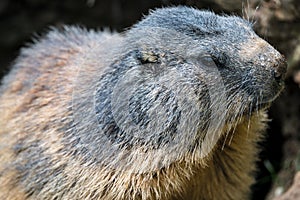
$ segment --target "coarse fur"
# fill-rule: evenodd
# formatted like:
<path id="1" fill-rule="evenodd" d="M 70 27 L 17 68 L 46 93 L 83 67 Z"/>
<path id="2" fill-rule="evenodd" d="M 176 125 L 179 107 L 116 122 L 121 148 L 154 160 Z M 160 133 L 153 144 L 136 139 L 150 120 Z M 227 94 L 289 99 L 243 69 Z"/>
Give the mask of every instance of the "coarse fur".
<path id="1" fill-rule="evenodd" d="M 263 137 L 268 119 L 266 110 L 270 103 L 277 97 L 283 86 L 283 79 L 286 68 L 283 56 L 265 41 L 255 34 L 249 22 L 234 16 L 220 16 L 208 11 L 201 11 L 186 7 L 174 7 L 155 10 L 125 33 L 120 34 L 114 33 L 91 31 L 76 27 L 67 26 L 62 30 L 54 29 L 30 47 L 22 49 L 11 71 L 2 81 L 0 103 L 0 199 L 172 199 L 246 199 L 250 197 L 250 187 L 254 180 L 255 165 L 259 149 L 257 144 Z"/>

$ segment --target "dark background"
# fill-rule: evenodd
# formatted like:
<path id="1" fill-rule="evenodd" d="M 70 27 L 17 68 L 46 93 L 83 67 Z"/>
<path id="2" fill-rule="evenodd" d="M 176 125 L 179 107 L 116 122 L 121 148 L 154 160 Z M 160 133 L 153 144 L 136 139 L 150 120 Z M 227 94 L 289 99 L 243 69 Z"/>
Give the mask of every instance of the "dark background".
<path id="1" fill-rule="evenodd" d="M 253 199 L 265 199 L 267 195 L 271 199 L 276 189 L 280 188 L 285 189 L 291 184 L 295 172 L 300 169 L 300 91 L 299 87 L 300 81 L 300 3 L 296 0 L 285 1 L 281 0 L 250 0 L 246 1 L 232 0 L 177 0 L 132 0 L 128 1 L 124 0 L 54 0 L 50 1 L 42 0 L 0 0 L 0 78 L 7 72 L 18 54 L 20 48 L 31 42 L 33 37 L 39 37 L 46 33 L 50 26 L 58 27 L 64 24 L 74 24 L 90 28 L 100 29 L 105 27 L 112 30 L 121 31 L 125 30 L 137 21 L 151 9 L 173 5 L 187 5 L 199 8 L 212 10 L 218 13 L 223 13 L 239 15 L 254 21 L 256 31 L 260 35 L 286 56 L 289 65 L 286 90 L 274 104 L 270 111 L 271 120 L 266 141 L 261 144 L 265 149 L 261 154 L 257 176 L 257 183 L 253 188 Z"/>

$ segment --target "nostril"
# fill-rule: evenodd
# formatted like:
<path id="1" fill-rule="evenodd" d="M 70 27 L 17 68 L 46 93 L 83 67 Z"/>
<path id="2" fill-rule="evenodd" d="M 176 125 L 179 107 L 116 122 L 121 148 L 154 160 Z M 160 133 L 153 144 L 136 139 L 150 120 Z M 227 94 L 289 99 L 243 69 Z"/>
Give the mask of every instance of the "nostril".
<path id="1" fill-rule="evenodd" d="M 281 81 L 283 78 L 283 74 L 281 73 L 277 70 L 274 71 L 274 76 L 277 81 Z"/>

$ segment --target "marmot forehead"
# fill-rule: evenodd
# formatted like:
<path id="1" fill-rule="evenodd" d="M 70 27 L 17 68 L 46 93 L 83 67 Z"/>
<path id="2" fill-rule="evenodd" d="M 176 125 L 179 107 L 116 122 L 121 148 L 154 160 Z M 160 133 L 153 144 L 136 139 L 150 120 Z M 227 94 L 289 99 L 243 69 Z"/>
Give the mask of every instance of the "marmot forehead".
<path id="1" fill-rule="evenodd" d="M 133 27 L 138 29 L 144 27 L 159 28 L 163 28 L 170 29 L 184 33 L 195 33 L 200 32 L 204 34 L 209 34 L 229 32 L 237 32 L 241 35 L 241 32 L 252 32 L 252 26 L 250 22 L 239 17 L 235 16 L 225 16 L 218 15 L 210 11 L 200 10 L 195 9 L 189 7 L 182 6 L 178 7 L 174 7 L 159 9 L 153 11 L 145 18 L 140 22 Z M 244 27 L 244 29 L 241 28 Z"/>

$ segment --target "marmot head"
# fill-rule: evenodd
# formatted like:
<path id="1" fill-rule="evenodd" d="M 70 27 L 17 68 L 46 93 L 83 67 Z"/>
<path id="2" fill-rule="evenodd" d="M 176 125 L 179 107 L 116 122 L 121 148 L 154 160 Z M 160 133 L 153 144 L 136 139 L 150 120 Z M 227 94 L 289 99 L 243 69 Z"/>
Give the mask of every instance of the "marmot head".
<path id="1" fill-rule="evenodd" d="M 141 48 L 150 46 L 147 40 L 153 42 L 151 46 L 164 51 L 168 50 L 176 55 L 178 53 L 177 57 L 185 60 L 202 59 L 204 65 L 199 67 L 204 68 L 206 63 L 210 66 L 215 65 L 220 74 L 228 93 L 245 93 L 248 97 L 243 97 L 244 103 L 250 103 L 253 108 L 260 108 L 274 99 L 282 89 L 283 85 L 283 80 L 286 70 L 286 62 L 283 56 L 269 44 L 258 36 L 253 30 L 250 22 L 235 16 L 220 16 L 208 11 L 201 11 L 186 7 L 173 7 L 175 8 L 159 9 L 154 11 L 131 30 L 130 35 L 136 36 L 135 32 L 148 32 L 146 39 L 141 38 L 140 44 Z"/>
<path id="2" fill-rule="evenodd" d="M 93 104 L 94 108 L 91 112 L 87 109 L 75 109 L 79 115 L 95 117 L 97 126 L 88 127 L 79 120 L 77 127 L 77 134 L 82 134 L 81 148 L 90 149 L 88 154 L 109 167 L 122 167 L 137 172 L 142 172 L 168 166 L 176 160 L 184 160 L 187 155 L 195 154 L 206 157 L 224 132 L 224 126 L 229 123 L 237 124 L 240 118 L 245 115 L 251 116 L 254 110 L 259 110 L 266 107 L 278 94 L 283 86 L 283 79 L 286 69 L 284 57 L 265 41 L 256 35 L 252 28 L 251 23 L 238 17 L 232 16 L 220 16 L 208 11 L 201 11 L 186 7 L 176 7 L 155 10 L 124 34 L 124 38 L 117 46 L 106 50 L 115 52 L 106 58 L 108 65 L 103 73 L 95 78 L 96 84 L 90 87 L 80 84 L 82 95 L 86 91 L 90 91 L 88 95 L 93 94 L 92 102 L 85 101 L 83 106 L 79 104 L 78 108 Z"/>

